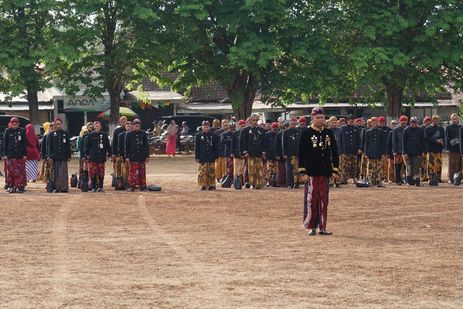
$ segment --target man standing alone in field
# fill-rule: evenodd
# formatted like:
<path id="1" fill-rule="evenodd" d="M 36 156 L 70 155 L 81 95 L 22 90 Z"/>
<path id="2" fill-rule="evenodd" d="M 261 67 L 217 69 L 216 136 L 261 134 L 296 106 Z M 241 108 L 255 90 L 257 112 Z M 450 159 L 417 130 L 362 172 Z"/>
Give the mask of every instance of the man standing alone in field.
<path id="1" fill-rule="evenodd" d="M 306 228 L 310 230 L 309 235 L 316 235 L 316 230 L 318 227 L 320 235 L 330 235 L 333 233 L 326 231 L 327 212 L 329 197 L 329 180 L 333 173 L 339 173 L 339 159 L 335 136 L 332 131 L 324 127 L 325 117 L 324 109 L 316 107 L 311 111 L 313 122 L 310 128 L 309 128 L 302 133 L 299 141 L 298 154 L 299 171 L 305 184 L 304 197 L 304 212 L 303 223 Z"/>

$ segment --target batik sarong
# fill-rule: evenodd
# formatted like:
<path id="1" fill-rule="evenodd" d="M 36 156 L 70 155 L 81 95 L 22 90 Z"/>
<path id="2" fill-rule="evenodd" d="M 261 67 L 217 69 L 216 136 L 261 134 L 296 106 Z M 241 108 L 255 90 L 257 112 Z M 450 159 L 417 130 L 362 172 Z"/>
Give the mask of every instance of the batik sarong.
<path id="1" fill-rule="evenodd" d="M 329 200 L 329 177 L 323 176 L 316 176 L 314 177 L 309 177 L 309 180 L 305 183 L 304 198 L 304 206 L 303 225 L 308 229 L 314 229 L 318 228 L 322 231 L 326 231 L 327 217 L 327 212 Z"/>
<path id="2" fill-rule="evenodd" d="M 19 189 L 23 189 L 26 185 L 26 179 L 25 160 L 23 159 L 7 159 L 7 179 L 6 177 L 8 187 L 13 188 Z"/>

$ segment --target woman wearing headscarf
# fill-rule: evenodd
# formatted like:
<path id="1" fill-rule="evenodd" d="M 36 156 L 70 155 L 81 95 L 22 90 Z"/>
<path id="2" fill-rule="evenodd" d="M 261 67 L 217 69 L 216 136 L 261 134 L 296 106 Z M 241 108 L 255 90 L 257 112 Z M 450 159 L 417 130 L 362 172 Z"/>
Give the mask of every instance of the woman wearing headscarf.
<path id="1" fill-rule="evenodd" d="M 172 120 L 167 128 L 167 137 L 166 152 L 169 156 L 171 155 L 175 156 L 176 151 L 177 137 L 177 133 L 178 129 L 176 124 L 174 120 Z"/>
<path id="2" fill-rule="evenodd" d="M 4 170 L 5 180 L 5 184 L 4 189 L 8 191 L 9 189 L 8 175 L 8 171 L 7 160 L 3 160 L 4 164 Z M 7 129 L 10 129 L 11 127 L 11 119 L 10 122 L 8 124 Z M 1 156 L 3 155 L 1 154 L 0 154 Z M 2 141 L 3 143 L 3 140 Z M 2 148 L 3 150 L 3 147 Z"/>
<path id="3" fill-rule="evenodd" d="M 79 137 L 77 141 L 77 147 L 79 155 L 79 173 L 78 188 L 81 188 L 81 185 L 84 178 L 84 172 L 87 171 L 87 167 L 85 163 L 85 152 L 84 148 L 85 142 L 85 138 L 89 133 L 89 131 L 86 124 L 84 127 L 83 125 L 79 134 Z"/>
<path id="4" fill-rule="evenodd" d="M 47 122 L 46 122 L 42 125 L 44 129 L 44 134 L 40 143 L 40 157 L 42 161 L 42 164 L 39 172 L 38 179 L 40 181 L 48 182 L 47 181 L 46 174 L 48 166 L 46 150 L 47 140 L 48 134 L 53 131 L 53 123 Z"/>
<path id="5" fill-rule="evenodd" d="M 32 124 L 28 124 L 26 127 L 27 151 L 27 157 L 25 162 L 26 170 L 26 176 L 27 182 L 34 182 L 38 179 L 39 165 L 40 156 L 39 151 L 39 140 L 35 132 L 34 126 Z"/>

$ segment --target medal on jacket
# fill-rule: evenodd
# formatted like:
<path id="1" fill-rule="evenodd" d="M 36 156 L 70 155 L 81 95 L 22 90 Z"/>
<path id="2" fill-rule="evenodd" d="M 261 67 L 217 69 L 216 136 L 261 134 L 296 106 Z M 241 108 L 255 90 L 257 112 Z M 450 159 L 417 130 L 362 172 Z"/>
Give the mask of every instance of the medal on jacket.
<path id="1" fill-rule="evenodd" d="M 317 136 L 313 135 L 311 138 L 313 146 L 314 149 L 315 147 L 316 149 L 318 140 Z"/>
<path id="2" fill-rule="evenodd" d="M 327 147 L 331 146 L 331 140 L 329 136 L 327 135 L 326 134 L 325 141 L 325 147 L 329 146 Z"/>
<path id="3" fill-rule="evenodd" d="M 18 136 L 17 140 L 20 141 L 21 141 L 21 135 L 18 135 Z"/>
<path id="4" fill-rule="evenodd" d="M 213 145 L 212 135 L 211 137 L 207 136 L 206 138 L 207 146 L 208 144 L 211 148 Z"/>
<path id="5" fill-rule="evenodd" d="M 100 149 L 103 149 L 104 145 L 103 147 L 102 135 L 100 135 Z"/>
<path id="6" fill-rule="evenodd" d="M 258 140 L 260 138 L 258 138 L 260 134 L 259 130 L 257 133 L 257 134 L 253 132 L 253 137 L 254 141 Z M 251 130 L 250 132 L 252 132 Z"/>

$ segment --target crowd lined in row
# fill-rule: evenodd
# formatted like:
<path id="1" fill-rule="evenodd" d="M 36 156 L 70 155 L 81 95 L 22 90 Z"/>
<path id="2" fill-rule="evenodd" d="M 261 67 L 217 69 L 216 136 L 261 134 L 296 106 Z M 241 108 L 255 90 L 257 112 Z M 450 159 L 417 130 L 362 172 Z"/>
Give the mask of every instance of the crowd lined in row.
<path id="1" fill-rule="evenodd" d="M 387 126 L 385 117 L 373 117 L 369 119 L 356 118 L 350 114 L 347 119 L 332 117 L 327 121 L 325 126 L 334 132 L 340 163 L 340 175 L 333 175 L 331 184 L 338 187 L 343 184 L 347 184 L 349 179 L 354 183 L 361 182 L 370 186 L 382 186 L 386 183 L 420 185 L 421 181 L 442 182 L 442 152 L 447 149 L 449 153 L 448 176 L 449 182 L 453 182 L 455 173 L 461 175 L 462 167 L 463 149 L 462 145 L 463 129 L 458 123 L 460 118 L 453 113 L 450 125 L 442 128 L 439 116 L 425 117 L 421 126 L 416 117 L 401 116 L 399 121 L 391 120 L 391 126 Z M 219 181 L 224 188 L 233 185 L 237 189 L 244 187 L 259 189 L 265 185 L 296 188 L 301 184 L 298 166 L 298 148 L 300 136 L 308 128 L 307 117 L 293 118 L 288 122 L 280 121 L 272 123 L 259 123 L 258 116 L 252 116 L 247 121 L 241 120 L 236 125 L 224 119 L 220 127 L 216 125 L 209 129 L 208 122 L 203 127 L 203 133 L 197 136 L 195 150 L 196 160 L 200 163 L 199 176 L 199 184 L 202 189 L 215 189 L 215 181 Z"/>
<path id="2" fill-rule="evenodd" d="M 141 121 L 126 122 L 127 118 L 123 117 L 123 126 L 116 129 L 114 133 L 114 137 L 111 144 L 107 133 L 103 132 L 101 123 L 97 121 L 86 126 L 79 142 L 79 177 L 76 185 L 84 191 L 88 190 L 104 192 L 103 187 L 105 171 L 105 164 L 108 158 L 112 157 L 114 164 L 118 166 L 117 175 L 123 184 L 133 192 L 137 186 L 141 190 L 147 190 L 146 183 L 146 164 L 149 159 L 149 149 L 147 133 L 141 129 Z M 26 168 L 32 161 L 35 172 L 31 172 L 31 179 L 43 180 L 47 185 L 47 192 L 69 192 L 68 163 L 71 157 L 70 135 L 62 128 L 63 122 L 60 118 L 51 123 L 44 123 L 45 133 L 40 144 L 37 139 L 26 138 L 26 133 L 24 129 L 20 128 L 18 119 L 13 117 L 10 122 L 9 127 L 5 132 L 3 140 L 4 146 L 3 156 L 5 167 L 5 189 L 11 193 L 23 193 L 27 183 Z M 42 158 L 42 166 L 39 173 L 38 168 L 38 160 Z"/>
<path id="3" fill-rule="evenodd" d="M 352 179 L 353 183 L 366 180 L 369 186 L 382 186 L 385 182 L 420 186 L 421 181 L 442 182 L 442 151 L 449 151 L 448 177 L 451 183 L 455 174 L 461 173 L 463 153 L 463 127 L 458 124 L 460 118 L 453 114 L 449 125 L 444 128 L 440 124 L 439 116 L 426 117 L 420 126 L 416 117 L 401 116 L 398 122 L 393 120 L 390 128 L 383 117 L 367 119 L 356 118 L 349 114 L 348 119 L 332 117 L 326 121 L 325 127 L 333 131 L 333 146 L 340 163 L 340 173 L 332 176 L 331 185 L 340 186 Z M 265 187 L 279 187 L 298 188 L 302 183 L 299 167 L 301 154 L 299 145 L 302 133 L 308 129 L 308 118 L 303 117 L 269 123 L 261 122 L 256 114 L 244 121 L 215 120 L 211 126 L 208 121 L 204 121 L 195 139 L 195 158 L 198 163 L 198 184 L 202 190 L 215 190 L 218 182 L 222 188 L 246 188 L 261 189 Z M 103 191 L 105 164 L 108 158 L 112 159 L 115 180 L 113 184 L 117 189 L 146 190 L 146 164 L 149 159 L 148 134 L 142 130 L 140 120 L 128 121 L 126 117 L 121 117 L 119 127 L 115 129 L 111 139 L 102 129 L 102 125 L 97 121 L 83 127 L 78 141 L 79 159 L 79 169 L 77 186 L 83 190 Z M 52 123 L 44 123 L 45 134 L 40 144 L 31 124 L 24 130 L 20 128 L 18 118 L 12 118 L 3 138 L 3 159 L 5 164 L 6 188 L 10 193 L 23 192 L 28 181 L 38 179 L 47 183 L 47 192 L 69 192 L 68 162 L 71 157 L 70 135 L 62 129 L 62 119 L 57 119 Z M 40 158 L 42 162 L 40 173 L 38 165 Z"/>

